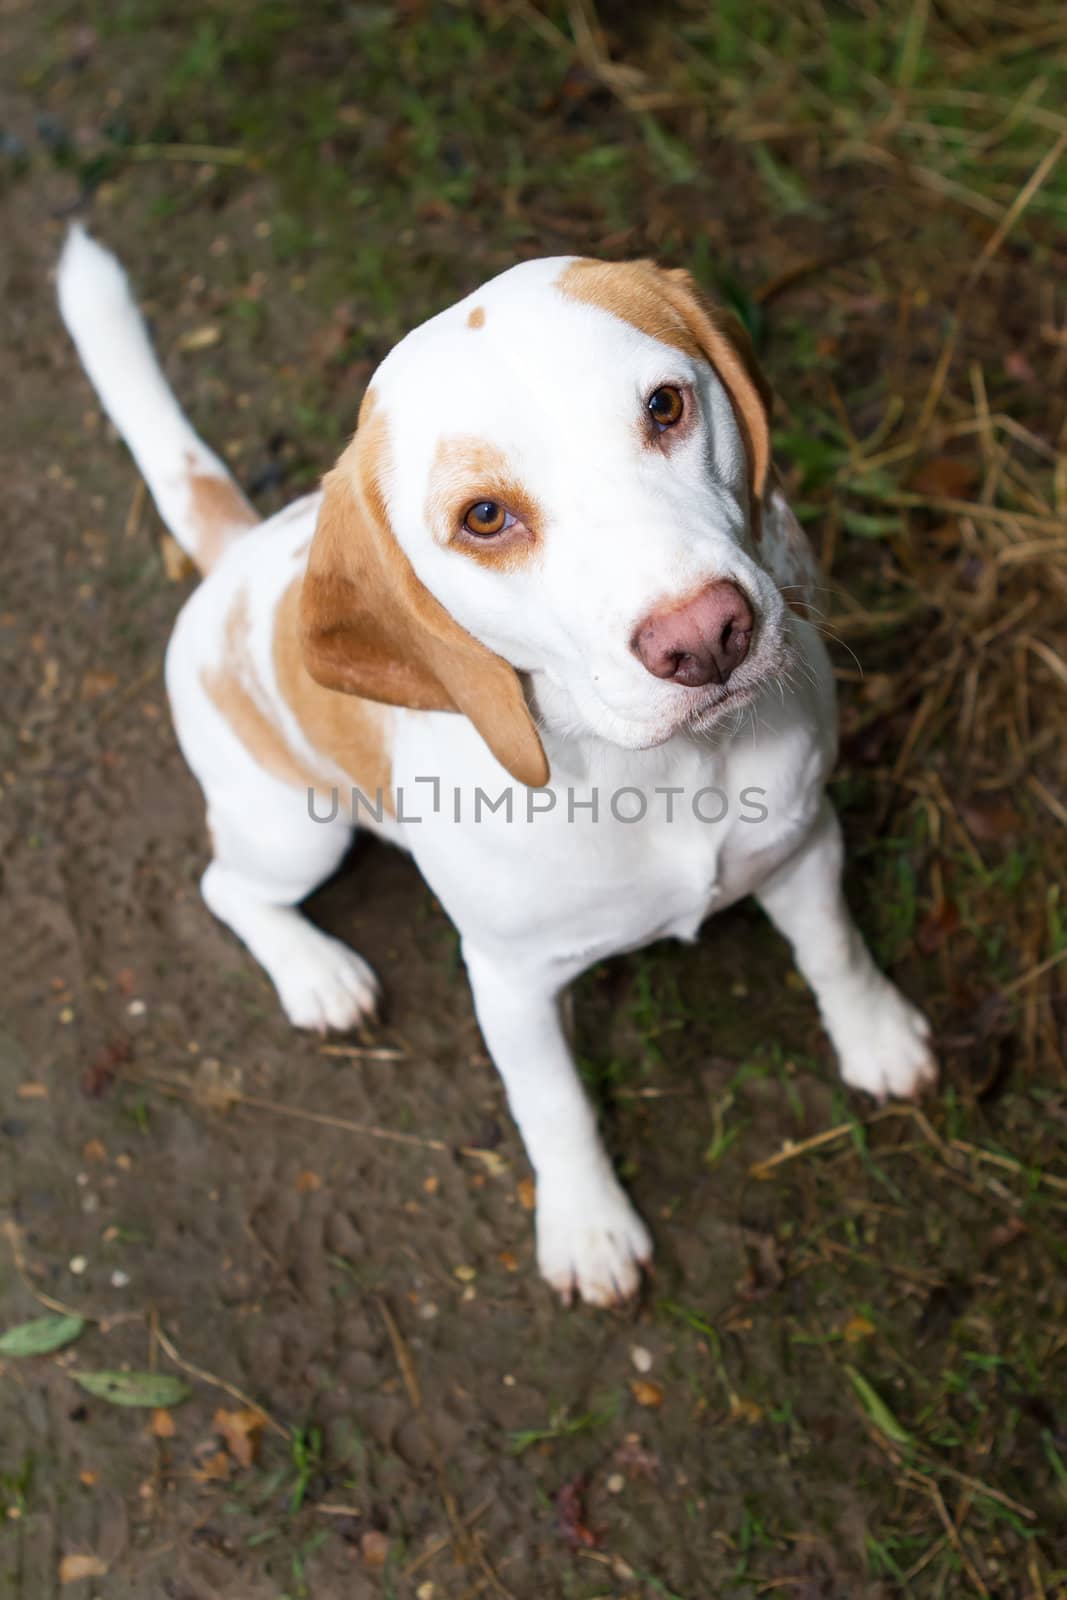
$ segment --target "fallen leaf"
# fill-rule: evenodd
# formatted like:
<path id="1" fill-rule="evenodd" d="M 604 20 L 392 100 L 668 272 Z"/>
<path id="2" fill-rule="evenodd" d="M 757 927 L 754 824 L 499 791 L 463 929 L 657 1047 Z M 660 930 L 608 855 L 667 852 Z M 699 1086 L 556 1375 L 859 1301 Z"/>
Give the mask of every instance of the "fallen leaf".
<path id="1" fill-rule="evenodd" d="M 90 701 L 110 692 L 118 685 L 119 679 L 117 673 L 98 670 L 89 670 L 83 676 L 81 684 L 81 700 Z"/>
<path id="2" fill-rule="evenodd" d="M 52 1313 L 11 1328 L 0 1337 L 0 1354 L 15 1357 L 26 1357 L 50 1353 L 66 1346 L 79 1337 L 85 1327 L 84 1319 L 76 1315 Z"/>
<path id="3" fill-rule="evenodd" d="M 847 1344 L 856 1344 L 873 1335 L 876 1331 L 875 1325 L 862 1315 L 856 1314 L 845 1323 L 842 1329 L 842 1337 Z"/>
<path id="4" fill-rule="evenodd" d="M 90 1394 L 115 1405 L 156 1409 L 166 1409 L 182 1403 L 192 1392 L 189 1386 L 181 1379 L 171 1375 L 141 1372 L 102 1371 L 98 1372 L 71 1372 L 71 1378 Z"/>
<path id="5" fill-rule="evenodd" d="M 533 1211 L 536 1206 L 536 1186 L 534 1180 L 530 1178 L 522 1178 L 517 1185 L 518 1200 L 522 1208 L 527 1211 Z"/>
<path id="6" fill-rule="evenodd" d="M 97 1473 L 89 1469 L 84 1469 L 79 1474 L 79 1481 L 86 1487 L 90 1487 L 94 1486 L 97 1480 Z"/>
<path id="7" fill-rule="evenodd" d="M 971 835 L 980 842 L 998 842 L 1016 832 L 1019 826 L 1019 816 L 1009 801 L 1002 796 L 974 800 L 960 806 L 960 814 Z"/>
<path id="8" fill-rule="evenodd" d="M 174 1437 L 177 1428 L 172 1415 L 166 1408 L 158 1408 L 153 1411 L 150 1426 L 150 1431 L 153 1436 L 160 1439 L 168 1439 Z"/>
<path id="9" fill-rule="evenodd" d="M 507 1159 L 491 1149 L 476 1147 L 468 1147 L 465 1152 L 468 1157 L 482 1163 L 488 1175 L 492 1177 L 500 1177 L 510 1169 L 510 1164 Z"/>
<path id="10" fill-rule="evenodd" d="M 179 336 L 176 342 L 177 349 L 183 352 L 194 352 L 213 347 L 221 340 L 221 328 L 217 325 L 204 325 L 198 328 L 189 330 Z"/>
<path id="11" fill-rule="evenodd" d="M 884 1436 L 897 1443 L 904 1445 L 912 1443 L 911 1436 L 901 1425 L 870 1383 L 856 1368 L 846 1365 L 845 1369 L 872 1423 Z"/>
<path id="12" fill-rule="evenodd" d="M 648 1408 L 659 1408 L 664 1402 L 664 1391 L 658 1383 L 647 1379 L 632 1379 L 630 1383 L 630 1389 L 635 1399 L 640 1406 Z"/>
<path id="13" fill-rule="evenodd" d="M 238 1065 L 225 1066 L 215 1058 L 205 1057 L 200 1062 L 194 1074 L 192 1087 L 194 1100 L 204 1108 L 220 1111 L 227 1111 L 239 1097 L 242 1079 L 242 1070 Z"/>
<path id="14" fill-rule="evenodd" d="M 220 1450 L 206 1457 L 192 1475 L 195 1480 L 203 1483 L 225 1481 L 229 1479 L 231 1468 L 231 1460 L 225 1451 Z"/>
<path id="15" fill-rule="evenodd" d="M 505 1270 L 513 1273 L 519 1271 L 519 1262 L 514 1253 L 509 1250 L 504 1250 L 499 1253 L 498 1260 Z"/>
<path id="16" fill-rule="evenodd" d="M 472 1266 L 463 1264 L 453 1267 L 453 1275 L 462 1283 L 468 1284 L 474 1281 L 477 1276 L 477 1270 Z"/>
<path id="17" fill-rule="evenodd" d="M 941 947 L 949 936 L 958 930 L 961 920 L 958 908 L 954 902 L 942 899 L 933 906 L 918 928 L 916 934 L 916 942 L 920 952 L 926 955 L 932 954 Z"/>
<path id="18" fill-rule="evenodd" d="M 298 1193 L 306 1193 L 318 1191 L 322 1186 L 322 1178 L 312 1170 L 306 1169 L 297 1174 L 296 1187 Z"/>
<path id="19" fill-rule="evenodd" d="M 213 1424 L 216 1431 L 223 1437 L 228 1451 L 240 1467 L 247 1468 L 253 1465 L 257 1455 L 265 1420 L 263 1414 L 252 1408 L 230 1411 L 221 1408 L 216 1411 Z"/>
<path id="20" fill-rule="evenodd" d="M 614 1451 L 612 1459 L 628 1477 L 641 1478 L 652 1480 L 658 1476 L 660 1469 L 660 1459 L 641 1444 L 639 1435 L 633 1433 L 626 1435 L 623 1441 Z"/>
<path id="21" fill-rule="evenodd" d="M 94 1554 L 71 1554 L 62 1559 L 59 1566 L 59 1582 L 64 1585 L 85 1579 L 105 1576 L 108 1570 L 107 1564 Z"/>
<path id="22" fill-rule="evenodd" d="M 16 1087 L 16 1097 L 23 1100 L 44 1099 L 48 1098 L 49 1092 L 48 1087 L 44 1084 L 36 1082 L 24 1082 Z"/>
<path id="23" fill-rule="evenodd" d="M 376 1530 L 369 1530 L 361 1536 L 360 1549 L 365 1565 L 373 1569 L 380 1569 L 385 1566 L 389 1555 L 390 1541 L 386 1535 Z"/>
<path id="24" fill-rule="evenodd" d="M 107 1158 L 106 1146 L 97 1138 L 93 1138 L 86 1142 L 82 1151 L 84 1159 L 91 1162 L 104 1162 Z"/>
<path id="25" fill-rule="evenodd" d="M 979 470 L 976 461 L 946 456 L 933 458 L 921 466 L 911 479 L 911 487 L 915 492 L 939 498 L 965 499 L 978 480 Z"/>
<path id="26" fill-rule="evenodd" d="M 763 1419 L 763 1409 L 759 1404 L 751 1400 L 742 1398 L 735 1394 L 731 1394 L 730 1401 L 730 1412 L 731 1420 L 743 1421 L 750 1424 L 757 1424 Z"/>
<path id="27" fill-rule="evenodd" d="M 100 1098 L 107 1090 L 115 1078 L 115 1069 L 129 1059 L 131 1052 L 129 1040 L 119 1037 L 104 1047 L 85 1069 L 82 1079 L 82 1091 L 90 1098 Z"/>
<path id="28" fill-rule="evenodd" d="M 560 1533 L 570 1548 L 598 1549 L 603 1540 L 586 1522 L 585 1496 L 586 1486 L 584 1478 L 576 1477 L 563 1485 L 555 1497 L 556 1514 Z"/>

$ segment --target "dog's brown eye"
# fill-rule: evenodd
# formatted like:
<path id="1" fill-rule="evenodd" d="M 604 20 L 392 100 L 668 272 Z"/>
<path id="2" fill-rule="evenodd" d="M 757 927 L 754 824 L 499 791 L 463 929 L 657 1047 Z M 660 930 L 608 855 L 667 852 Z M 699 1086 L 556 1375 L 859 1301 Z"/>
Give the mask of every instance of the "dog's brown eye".
<path id="1" fill-rule="evenodd" d="M 463 526 L 471 533 L 480 537 L 490 537 L 504 531 L 509 522 L 509 515 L 503 506 L 496 502 L 486 500 L 473 504 L 466 513 Z"/>
<path id="2" fill-rule="evenodd" d="M 647 410 L 653 422 L 658 428 L 663 429 L 673 426 L 680 420 L 684 407 L 682 394 L 676 387 L 664 386 L 653 392 L 647 401 Z"/>

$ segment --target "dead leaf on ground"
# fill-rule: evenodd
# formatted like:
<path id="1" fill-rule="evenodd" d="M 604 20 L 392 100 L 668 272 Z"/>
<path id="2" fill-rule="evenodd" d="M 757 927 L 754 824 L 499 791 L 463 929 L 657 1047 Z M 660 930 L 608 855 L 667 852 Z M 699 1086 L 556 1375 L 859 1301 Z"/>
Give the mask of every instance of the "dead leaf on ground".
<path id="1" fill-rule="evenodd" d="M 192 1089 L 195 1102 L 209 1110 L 227 1111 L 240 1096 L 242 1077 L 241 1068 L 235 1065 L 225 1065 L 213 1057 L 206 1057 L 199 1064 L 193 1076 Z"/>
<path id="2" fill-rule="evenodd" d="M 195 1481 L 203 1483 L 225 1481 L 230 1477 L 231 1469 L 231 1459 L 225 1451 L 220 1450 L 206 1457 L 192 1475 Z"/>
<path id="3" fill-rule="evenodd" d="M 730 1414 L 731 1420 L 742 1421 L 754 1425 L 763 1420 L 763 1409 L 757 1402 L 732 1394 L 730 1398 Z"/>
<path id="4" fill-rule="evenodd" d="M 518 1200 L 525 1211 L 533 1211 L 536 1206 L 536 1188 L 534 1180 L 530 1178 L 522 1178 L 517 1185 Z"/>
<path id="5" fill-rule="evenodd" d="M 647 1379 L 632 1379 L 630 1383 L 631 1392 L 639 1405 L 646 1408 L 658 1408 L 663 1404 L 665 1396 L 662 1386 L 655 1382 Z"/>
<path id="6" fill-rule="evenodd" d="M 16 1097 L 23 1100 L 48 1099 L 49 1091 L 45 1084 L 31 1081 L 20 1084 L 16 1090 Z"/>
<path id="7" fill-rule="evenodd" d="M 586 1519 L 585 1497 L 586 1487 L 584 1478 L 576 1477 L 563 1485 L 556 1495 L 555 1502 L 559 1531 L 570 1548 L 598 1549 L 602 1543 L 601 1536 L 588 1526 Z"/>
<path id="8" fill-rule="evenodd" d="M 265 1421 L 263 1414 L 252 1408 L 231 1411 L 221 1408 L 216 1411 L 213 1424 L 217 1433 L 221 1435 L 231 1456 L 243 1468 L 252 1467 L 257 1456 Z"/>
<path id="9" fill-rule="evenodd" d="M 658 1457 L 642 1445 L 639 1434 L 627 1434 L 622 1442 L 613 1453 L 612 1461 L 629 1477 L 638 1478 L 655 1479 L 660 1471 L 660 1462 Z"/>
<path id="10" fill-rule="evenodd" d="M 108 1570 L 107 1563 L 94 1554 L 81 1554 L 66 1555 L 61 1561 L 59 1567 L 59 1582 L 64 1585 L 86 1579 L 105 1576 Z"/>
<path id="11" fill-rule="evenodd" d="M 935 904 L 919 926 L 916 935 L 916 942 L 920 952 L 926 955 L 932 954 L 941 947 L 949 936 L 958 930 L 961 920 L 959 910 L 955 903 L 949 900 L 942 899 Z"/>
<path id="12" fill-rule="evenodd" d="M 204 325 L 198 328 L 188 330 L 179 336 L 176 342 L 177 349 L 185 353 L 200 351 L 214 346 L 221 340 L 221 328 L 217 325 Z"/>
<path id="13" fill-rule="evenodd" d="M 979 468 L 975 461 L 945 456 L 934 458 L 921 466 L 911 479 L 911 487 L 915 492 L 940 498 L 965 499 L 978 480 Z"/>
<path id="14" fill-rule="evenodd" d="M 296 1192 L 303 1194 L 317 1191 L 322 1188 L 322 1179 L 318 1174 L 308 1168 L 298 1173 L 296 1180 Z"/>
<path id="15" fill-rule="evenodd" d="M 973 838 L 980 842 L 998 842 L 1015 833 L 1019 826 L 1019 816 L 1007 798 L 1002 795 L 975 799 L 960 806 L 960 815 Z"/>
<path id="16" fill-rule="evenodd" d="M 91 701 L 111 691 L 118 685 L 119 679 L 117 673 L 99 670 L 89 670 L 83 676 L 81 684 L 81 700 L 86 701 Z"/>
<path id="17" fill-rule="evenodd" d="M 176 1425 L 170 1411 L 163 1408 L 157 1408 L 152 1414 L 150 1429 L 153 1436 L 160 1439 L 168 1439 L 174 1436 L 176 1431 Z"/>
<path id="18" fill-rule="evenodd" d="M 386 1535 L 376 1530 L 369 1530 L 361 1536 L 360 1548 L 364 1563 L 368 1568 L 379 1569 L 385 1566 L 389 1555 L 390 1541 Z"/>
<path id="19" fill-rule="evenodd" d="M 842 1336 L 846 1343 L 855 1344 L 873 1335 L 876 1331 L 874 1324 L 860 1314 L 856 1314 L 849 1318 L 842 1330 Z"/>

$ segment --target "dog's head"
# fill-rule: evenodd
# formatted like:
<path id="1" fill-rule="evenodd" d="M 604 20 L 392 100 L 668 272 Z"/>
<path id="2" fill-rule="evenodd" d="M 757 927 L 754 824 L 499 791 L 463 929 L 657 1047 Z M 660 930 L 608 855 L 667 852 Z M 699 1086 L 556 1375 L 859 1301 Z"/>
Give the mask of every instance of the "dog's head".
<path id="1" fill-rule="evenodd" d="M 548 769 L 518 674 L 531 674 L 541 712 L 550 721 L 631 749 L 658 745 L 682 728 L 708 728 L 747 704 L 784 663 L 785 610 L 779 589 L 760 558 L 759 536 L 770 471 L 768 392 L 741 328 L 706 301 L 687 274 L 640 262 L 619 265 L 566 257 L 520 264 L 410 334 L 387 357 L 371 382 L 354 439 L 328 477 L 302 597 L 303 650 L 310 674 L 325 686 L 398 705 L 457 710 L 472 720 L 502 764 L 523 783 L 544 783 Z"/>

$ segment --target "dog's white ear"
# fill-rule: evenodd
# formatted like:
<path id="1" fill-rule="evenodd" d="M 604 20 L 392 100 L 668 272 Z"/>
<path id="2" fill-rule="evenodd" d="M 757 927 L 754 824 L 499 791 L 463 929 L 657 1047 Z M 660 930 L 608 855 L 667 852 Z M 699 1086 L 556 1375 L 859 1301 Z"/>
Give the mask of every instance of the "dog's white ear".
<path id="1" fill-rule="evenodd" d="M 355 437 L 324 482 L 324 493 L 301 595 L 301 645 L 307 671 L 322 686 L 375 701 L 416 709 L 456 711 L 470 719 L 501 764 L 517 781 L 535 788 L 547 782 L 548 765 L 516 670 L 463 629 L 421 583 L 392 531 L 382 487 L 388 448 L 387 421 L 367 394 Z"/>

